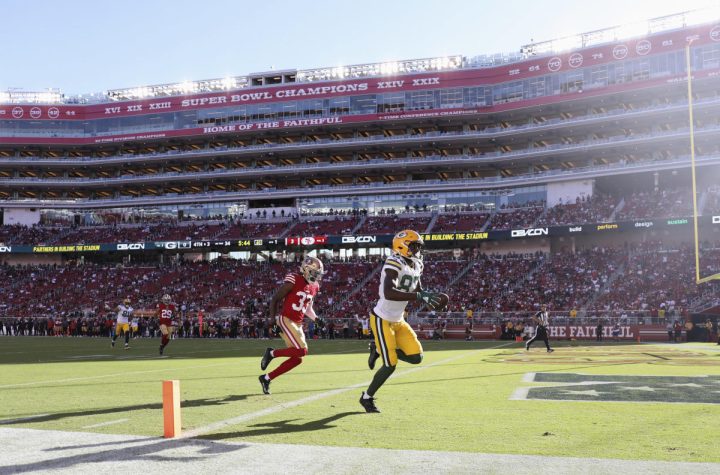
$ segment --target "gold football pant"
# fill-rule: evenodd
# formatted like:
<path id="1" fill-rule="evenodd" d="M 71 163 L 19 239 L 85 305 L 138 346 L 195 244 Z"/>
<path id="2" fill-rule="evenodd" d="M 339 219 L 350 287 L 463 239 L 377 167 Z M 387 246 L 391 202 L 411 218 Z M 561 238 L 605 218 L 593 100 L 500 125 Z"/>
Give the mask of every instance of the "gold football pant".
<path id="1" fill-rule="evenodd" d="M 370 322 L 374 336 L 377 350 L 381 357 L 384 366 L 396 366 L 398 359 L 397 350 L 401 350 L 407 356 L 422 354 L 423 350 L 415 332 L 408 323 L 404 320 L 397 322 L 390 322 L 381 318 L 371 311 L 370 314 Z"/>

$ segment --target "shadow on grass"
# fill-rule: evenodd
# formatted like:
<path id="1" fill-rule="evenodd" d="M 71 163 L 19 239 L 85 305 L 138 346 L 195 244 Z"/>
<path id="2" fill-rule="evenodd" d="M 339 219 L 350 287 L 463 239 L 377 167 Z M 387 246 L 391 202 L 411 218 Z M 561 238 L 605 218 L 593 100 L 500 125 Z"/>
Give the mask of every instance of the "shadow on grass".
<path id="1" fill-rule="evenodd" d="M 98 409 L 93 409 L 63 412 L 49 414 L 24 420 L 20 419 L 0 422 L 0 427 L 4 426 L 21 425 L 61 420 L 69 418 L 121 413 L 142 410 L 162 410 L 162 403 L 150 403 Z M 246 400 L 249 395 L 229 395 L 221 399 L 219 398 L 209 398 L 181 401 L 181 407 L 185 408 L 211 406 L 219 406 L 238 401 Z"/>
<path id="2" fill-rule="evenodd" d="M 240 438 L 244 438 L 256 436 L 316 431 L 334 428 L 333 422 L 348 416 L 360 414 L 366 414 L 361 411 L 350 411 L 337 414 L 320 419 L 299 424 L 293 424 L 297 419 L 284 420 L 265 423 L 260 423 L 248 426 L 249 429 L 241 431 L 210 434 L 196 437 L 197 439 L 214 440 L 218 440 Z"/>
<path id="3" fill-rule="evenodd" d="M 237 451 L 248 446 L 241 444 L 224 444 L 216 442 L 193 439 L 155 439 L 155 442 L 129 446 L 120 445 L 108 450 L 66 456 L 48 460 L 43 460 L 24 464 L 0 466 L 0 474 L 38 472 L 47 472 L 53 470 L 69 470 L 75 467 L 83 467 L 87 469 L 86 464 L 114 461 L 129 460 L 127 459 L 161 462 L 177 462 L 177 456 L 173 454 L 164 455 L 160 453 L 167 450 L 189 449 L 196 455 L 186 455 L 182 456 L 182 461 L 205 460 L 210 460 L 217 455 Z M 147 439 L 139 439 L 131 442 L 147 442 Z M 122 444 L 129 441 L 120 441 L 111 444 Z M 58 448 L 48 449 L 53 451 L 62 449 Z M 66 447 L 63 449 L 72 449 L 73 447 Z"/>

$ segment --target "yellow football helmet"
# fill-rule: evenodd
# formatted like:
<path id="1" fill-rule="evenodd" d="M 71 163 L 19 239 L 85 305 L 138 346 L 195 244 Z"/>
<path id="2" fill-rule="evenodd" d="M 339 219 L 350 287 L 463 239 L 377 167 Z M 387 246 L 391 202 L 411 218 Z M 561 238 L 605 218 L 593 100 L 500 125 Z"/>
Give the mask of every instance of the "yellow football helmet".
<path id="1" fill-rule="evenodd" d="M 404 257 L 409 258 L 415 257 L 420 259 L 420 253 L 424 245 L 424 242 L 421 236 L 415 230 L 403 230 L 394 236 L 392 244 L 392 251 Z"/>

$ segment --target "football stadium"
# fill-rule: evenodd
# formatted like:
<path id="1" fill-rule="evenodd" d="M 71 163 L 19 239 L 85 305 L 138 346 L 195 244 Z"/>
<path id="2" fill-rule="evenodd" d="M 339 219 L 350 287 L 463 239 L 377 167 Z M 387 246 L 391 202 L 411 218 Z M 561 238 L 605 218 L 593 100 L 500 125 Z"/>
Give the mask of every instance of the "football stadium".
<path id="1" fill-rule="evenodd" d="M 720 9 L 692 11 L 521 46 L 513 53 L 474 56 L 465 54 L 307 69 L 275 69 L 263 73 L 107 90 L 101 94 L 68 95 L 58 90 L 0 91 L 0 473 L 108 473 L 122 469 L 159 473 L 621 473 L 720 473 L 720 39 Z"/>

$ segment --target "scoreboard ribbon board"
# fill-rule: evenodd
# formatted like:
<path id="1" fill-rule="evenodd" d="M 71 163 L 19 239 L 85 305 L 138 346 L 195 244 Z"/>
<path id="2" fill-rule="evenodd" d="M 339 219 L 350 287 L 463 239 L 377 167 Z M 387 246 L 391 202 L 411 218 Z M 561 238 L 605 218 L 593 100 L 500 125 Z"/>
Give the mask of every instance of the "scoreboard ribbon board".
<path id="1" fill-rule="evenodd" d="M 111 252 L 170 251 L 185 252 L 227 252 L 241 250 L 251 250 L 285 248 L 312 248 L 325 246 L 354 247 L 366 247 L 387 246 L 391 244 L 394 234 L 369 235 L 327 236 L 291 236 L 279 239 L 269 239 L 249 238 L 218 240 L 155 241 L 84 244 L 46 245 L 0 244 L 0 254 L 53 254 Z M 485 241 L 504 241 L 578 235 L 595 235 L 656 229 L 685 229 L 690 230 L 694 219 L 690 217 L 644 220 L 555 226 L 478 232 L 444 233 L 426 233 L 420 234 L 426 243 L 441 243 L 448 244 L 477 243 Z M 720 227 L 720 215 L 699 217 L 699 225 L 703 227 Z"/>

